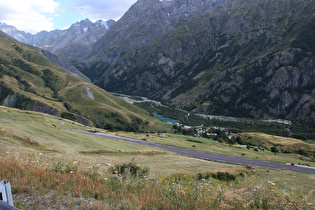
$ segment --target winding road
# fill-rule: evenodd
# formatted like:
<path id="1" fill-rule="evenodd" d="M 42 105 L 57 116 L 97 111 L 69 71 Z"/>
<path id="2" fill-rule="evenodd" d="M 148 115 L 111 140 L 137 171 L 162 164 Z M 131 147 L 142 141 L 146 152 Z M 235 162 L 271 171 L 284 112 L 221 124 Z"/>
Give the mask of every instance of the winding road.
<path id="1" fill-rule="evenodd" d="M 160 148 L 185 156 L 202 159 L 206 160 L 219 162 L 231 164 L 244 165 L 250 165 L 262 167 L 266 168 L 281 169 L 287 169 L 296 172 L 315 173 L 315 167 L 310 167 L 298 165 L 294 165 L 275 162 L 266 161 L 262 160 L 252 159 L 241 157 L 226 155 L 207 152 L 189 149 L 171 146 L 154 143 L 140 140 L 113 135 L 99 132 L 93 132 L 81 130 L 71 129 L 66 129 L 68 130 L 87 134 L 91 135 L 102 136 L 107 138 L 111 138 L 124 141 Z"/>

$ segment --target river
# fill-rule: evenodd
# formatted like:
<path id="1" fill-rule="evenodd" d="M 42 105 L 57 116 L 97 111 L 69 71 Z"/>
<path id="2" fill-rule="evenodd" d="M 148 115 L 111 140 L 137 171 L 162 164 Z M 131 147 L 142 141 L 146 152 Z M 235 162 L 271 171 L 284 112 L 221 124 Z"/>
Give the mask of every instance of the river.
<path id="1" fill-rule="evenodd" d="M 151 102 L 156 104 L 160 106 L 169 107 L 156 100 L 152 100 L 142 96 L 132 96 L 124 94 L 109 92 L 109 93 L 122 99 L 131 104 L 145 102 Z M 215 115 L 207 115 L 205 114 L 193 113 L 201 117 L 212 119 L 216 119 L 228 121 L 249 121 L 249 119 L 239 118 L 227 116 Z M 273 123 L 275 122 L 277 123 L 291 125 L 291 122 L 287 120 L 278 119 L 276 120 L 263 120 L 261 121 Z M 170 122 L 176 121 L 177 123 L 176 119 L 167 118 L 161 115 L 159 115 L 155 114 L 158 116 L 154 116 L 165 121 Z M 189 113 L 190 112 L 180 109 L 181 111 Z"/>

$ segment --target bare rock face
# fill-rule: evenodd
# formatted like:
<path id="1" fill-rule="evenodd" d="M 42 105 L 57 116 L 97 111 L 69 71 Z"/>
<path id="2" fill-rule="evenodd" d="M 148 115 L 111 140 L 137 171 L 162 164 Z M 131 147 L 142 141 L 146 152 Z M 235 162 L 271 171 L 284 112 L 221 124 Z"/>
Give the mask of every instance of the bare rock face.
<path id="1" fill-rule="evenodd" d="M 11 107 L 12 108 L 16 108 L 25 109 L 33 111 L 40 112 L 60 117 L 60 112 L 56 109 L 53 108 L 48 105 L 41 102 L 29 99 L 16 92 L 12 93 L 14 94 L 10 94 L 4 99 L 3 104 L 3 106 Z"/>
<path id="2" fill-rule="evenodd" d="M 42 50 L 38 49 L 40 50 L 36 50 L 43 55 L 49 60 L 54 63 L 64 68 L 68 71 L 74 74 L 76 74 L 83 79 L 89 82 L 91 82 L 91 80 L 77 69 L 67 61 L 63 58 L 59 56 L 57 56 L 46 50 Z"/>
<path id="3" fill-rule="evenodd" d="M 59 116 L 60 118 L 60 112 L 56 109 L 53 108 L 46 104 L 42 103 L 38 101 L 31 101 L 28 105 L 27 103 L 28 109 L 29 110 L 39 112 L 40 112 L 56 116 Z"/>
<path id="4" fill-rule="evenodd" d="M 156 39 L 169 32 L 174 31 L 179 26 L 189 21 L 198 16 L 205 11 L 217 8 L 230 0 L 204 0 L 200 1 L 190 0 L 140 0 L 135 3 L 111 29 L 108 33 L 94 45 L 91 55 L 91 60 L 100 58 L 105 62 L 109 62 L 111 63 L 117 60 L 121 56 L 130 50 L 138 49 L 151 43 Z M 171 45 L 171 49 L 177 49 L 172 46 Z"/>
<path id="5" fill-rule="evenodd" d="M 12 108 L 13 106 L 14 108 L 20 95 L 19 93 L 14 92 L 12 95 L 10 94 L 4 99 L 3 106 L 10 107 Z"/>
<path id="6" fill-rule="evenodd" d="M 273 55 L 273 58 L 266 58 L 250 65 L 248 67 L 234 72 L 230 70 L 222 72 L 216 79 L 209 83 L 207 94 L 213 97 L 209 101 L 213 103 L 217 100 L 227 104 L 227 102 L 233 103 L 232 109 L 239 110 L 247 110 L 249 114 L 246 115 L 256 118 L 263 118 L 278 117 L 300 119 L 307 119 L 315 114 L 311 107 L 314 102 L 315 84 L 314 78 L 315 72 L 315 68 L 313 64 L 313 59 L 305 58 L 299 62 L 294 64 L 297 54 L 284 52 Z M 255 66 L 259 65 L 260 62 L 265 64 L 260 67 L 266 71 L 264 75 L 257 77 L 254 76 L 256 70 Z M 286 51 L 291 52 L 295 51 L 295 49 L 287 49 Z M 249 81 L 248 77 L 255 77 L 255 78 Z M 235 102 L 232 102 L 234 97 Z"/>

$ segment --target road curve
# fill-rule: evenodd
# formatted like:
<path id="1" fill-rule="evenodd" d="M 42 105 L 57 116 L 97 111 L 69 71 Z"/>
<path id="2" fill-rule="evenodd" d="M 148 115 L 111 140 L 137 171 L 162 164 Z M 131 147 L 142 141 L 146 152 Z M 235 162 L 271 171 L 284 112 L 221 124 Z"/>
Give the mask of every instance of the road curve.
<path id="1" fill-rule="evenodd" d="M 228 155 L 219 154 L 201 151 L 183 148 L 166 145 L 159 144 L 140 140 L 113 135 L 99 132 L 91 132 L 82 130 L 72 129 L 65 129 L 68 130 L 83 133 L 91 135 L 102 136 L 107 138 L 111 138 L 124 141 L 160 148 L 185 156 L 202 159 L 225 163 L 231 164 L 244 165 L 250 165 L 262 167 L 267 168 L 279 169 L 284 168 L 296 172 L 315 173 L 315 167 L 310 167 L 297 165 L 291 166 L 291 164 L 287 164 L 267 161 L 247 158 Z"/>

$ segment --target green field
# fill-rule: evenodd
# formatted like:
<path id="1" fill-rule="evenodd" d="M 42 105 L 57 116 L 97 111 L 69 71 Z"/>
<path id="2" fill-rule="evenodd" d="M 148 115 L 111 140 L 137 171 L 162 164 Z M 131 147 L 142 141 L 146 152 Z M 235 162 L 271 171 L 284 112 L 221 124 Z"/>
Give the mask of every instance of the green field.
<path id="1" fill-rule="evenodd" d="M 47 160 L 53 160 L 57 159 L 63 162 L 74 161 L 80 162 L 81 166 L 84 167 L 99 164 L 106 169 L 106 163 L 113 165 L 129 161 L 133 158 L 141 165 L 149 167 L 153 173 L 155 171 L 164 175 L 168 175 L 174 172 L 189 172 L 213 170 L 222 170 L 231 168 L 229 165 L 217 163 L 209 163 L 203 160 L 193 159 L 173 154 L 163 150 L 107 138 L 83 134 L 76 132 L 63 129 L 66 128 L 88 130 L 95 128 L 80 125 L 71 121 L 40 113 L 28 111 L 21 111 L 3 107 L 0 107 L 0 126 L 2 135 L 0 142 L 4 146 L 0 148 L 2 154 L 11 153 L 15 155 L 22 156 L 26 153 L 31 153 L 37 155 L 41 152 L 41 157 Z M 232 168 L 238 168 L 240 166 L 232 166 Z M 104 129 L 99 131 L 107 132 Z"/>
<path id="2" fill-rule="evenodd" d="M 84 208 L 107 209 L 115 208 L 148 209 L 158 208 L 167 209 L 189 209 L 193 208 L 202 209 L 211 208 L 215 209 L 236 206 L 238 210 L 253 204 L 253 209 L 267 205 L 271 209 L 283 207 L 289 208 L 304 209 L 312 208 L 315 201 L 315 174 L 297 173 L 281 169 L 276 170 L 219 163 L 186 157 L 174 154 L 164 150 L 97 136 L 84 134 L 64 129 L 97 130 L 97 128 L 90 127 L 57 117 L 40 113 L 0 107 L 0 179 L 10 181 L 12 185 L 13 196 L 16 206 L 22 209 L 37 209 L 49 207 Z M 256 152 L 235 146 L 230 146 L 216 142 L 212 140 L 166 133 L 146 133 L 140 134 L 121 132 L 110 132 L 114 134 L 159 143 L 199 150 L 234 155 L 245 153 L 245 157 L 251 157 L 283 162 L 290 160 L 299 161 L 295 155 L 274 155 L 267 152 Z M 128 178 L 110 174 L 109 169 L 113 166 L 123 164 L 133 162 L 144 168 L 148 168 L 150 172 L 146 179 Z M 210 177 L 217 172 L 226 172 L 235 176 L 235 181 L 224 181 Z M 198 175 L 205 178 L 197 180 Z M 256 203 L 252 204 L 248 199 Z M 98 131 L 109 132 L 104 130 Z"/>
<path id="3" fill-rule="evenodd" d="M 175 134 L 163 134 L 162 136 L 157 134 L 149 134 L 149 138 L 144 134 L 130 134 L 121 132 L 114 134 L 127 137 L 140 139 L 156 143 L 185 148 L 215 153 L 246 157 L 247 158 L 257 159 L 271 161 L 284 163 L 288 163 L 303 164 L 315 167 L 315 163 L 311 161 L 306 161 L 299 158 L 301 155 L 290 153 L 291 154 L 283 153 L 279 153 L 275 154 L 271 152 L 266 150 L 264 151 L 258 150 L 258 152 L 253 149 L 248 150 L 245 145 L 231 145 L 223 143 L 219 143 L 210 139 L 197 137 L 187 136 Z M 304 148 L 307 144 L 302 141 L 290 138 L 280 137 L 273 137 L 270 135 L 259 133 L 255 134 L 261 138 L 265 137 L 266 141 L 272 138 L 276 141 L 281 142 L 281 144 L 288 144 L 290 147 L 292 142 L 301 144 Z M 313 145 L 309 145 L 309 150 L 315 146 Z"/>

